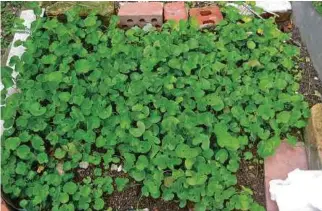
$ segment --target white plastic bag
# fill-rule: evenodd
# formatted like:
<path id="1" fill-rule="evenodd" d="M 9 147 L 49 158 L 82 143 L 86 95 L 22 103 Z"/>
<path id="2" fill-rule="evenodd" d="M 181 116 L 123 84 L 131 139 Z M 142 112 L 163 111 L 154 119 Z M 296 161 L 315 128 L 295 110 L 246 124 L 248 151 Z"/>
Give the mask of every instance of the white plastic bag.
<path id="1" fill-rule="evenodd" d="M 307 171 L 296 169 L 289 173 L 287 180 L 271 180 L 269 184 L 270 184 L 270 189 L 271 199 L 276 201 L 280 211 L 318 211 L 322 210 L 322 171 Z"/>

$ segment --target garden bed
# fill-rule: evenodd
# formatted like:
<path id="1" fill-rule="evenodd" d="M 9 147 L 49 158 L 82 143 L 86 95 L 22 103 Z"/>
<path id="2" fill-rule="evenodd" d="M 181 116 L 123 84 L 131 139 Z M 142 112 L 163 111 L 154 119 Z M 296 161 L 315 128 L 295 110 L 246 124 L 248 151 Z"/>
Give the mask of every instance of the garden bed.
<path id="1" fill-rule="evenodd" d="M 282 137 L 292 137 L 292 131 L 305 125 L 304 120 L 308 115 L 308 107 L 296 92 L 297 85 L 293 77 L 293 62 L 290 58 L 296 55 L 296 48 L 284 43 L 288 37 L 276 30 L 276 26 L 268 20 L 241 18 L 235 9 L 223 9 L 226 23 L 219 24 L 213 32 L 199 32 L 192 21 L 191 25 L 180 24 L 180 31 L 175 24 L 168 23 L 162 31 L 145 32 L 139 29 L 132 29 L 124 33 L 112 24 L 105 32 L 94 15 L 82 20 L 70 12 L 68 21 L 77 27 L 76 36 L 64 37 L 69 30 L 57 30 L 67 26 L 52 19 L 42 25 L 27 44 L 27 52 L 20 61 L 17 57 L 13 62 L 21 75 L 17 85 L 23 91 L 8 98 L 2 119 L 6 120 L 6 128 L 15 127 L 16 131 L 7 129 L 2 150 L 5 170 L 2 185 L 4 192 L 18 199 L 20 206 L 28 208 L 62 210 L 84 209 L 89 206 L 97 210 L 112 208 L 118 210 L 144 209 L 155 210 L 187 210 L 193 207 L 197 210 L 216 209 L 239 210 L 262 210 L 265 205 L 263 164 L 261 159 L 272 154 Z M 305 69 L 300 87 L 300 91 L 311 105 L 320 101 L 317 92 L 321 93 L 321 86 L 316 79 L 309 59 L 300 59 L 299 67 Z M 65 39 L 73 43 L 76 52 L 68 56 Z M 111 171 L 109 167 L 111 163 L 121 164 L 124 172 Z M 90 163 L 85 169 L 79 167 L 79 161 Z M 40 90 L 33 89 L 32 83 L 41 83 Z M 27 175 L 31 182 L 26 188 L 24 179 Z M 300 58 L 307 55 L 302 44 Z M 299 42 L 298 37 L 295 30 L 292 38 Z M 13 84 L 6 77 L 6 87 Z M 28 137 L 27 130 L 37 138 Z M 267 102 L 277 104 L 273 109 Z M 28 67 L 37 72 L 24 71 Z M 272 44 L 277 49 L 268 49 Z M 53 45 L 55 39 L 60 41 Z M 43 67 L 38 69 L 35 64 Z M 259 125 L 266 129 L 254 126 Z M 168 48 L 170 42 L 173 46 Z M 284 102 L 289 97 L 290 101 Z"/>

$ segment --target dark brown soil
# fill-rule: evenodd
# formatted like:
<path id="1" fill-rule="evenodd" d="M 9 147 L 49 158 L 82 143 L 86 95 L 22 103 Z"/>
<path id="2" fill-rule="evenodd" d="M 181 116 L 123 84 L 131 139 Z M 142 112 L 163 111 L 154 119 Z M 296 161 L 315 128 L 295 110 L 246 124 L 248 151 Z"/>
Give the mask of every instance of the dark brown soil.
<path id="1" fill-rule="evenodd" d="M 256 163 L 252 161 L 248 161 L 242 160 L 240 164 L 240 168 L 238 172 L 237 171 L 237 176 L 238 184 L 251 189 L 253 192 L 253 197 L 256 202 L 265 207 L 265 196 L 264 169 L 264 165 L 259 163 Z"/>
<path id="2" fill-rule="evenodd" d="M 239 169 L 236 176 L 237 176 L 238 186 L 243 186 L 247 188 L 250 188 L 253 192 L 253 197 L 256 202 L 265 207 L 265 201 L 266 203 L 265 194 L 265 190 L 264 171 L 264 167 L 263 160 L 257 156 L 254 156 L 255 159 L 247 160 L 247 161 L 243 159 L 241 160 Z M 256 146 L 255 146 L 251 149 L 250 149 L 246 151 L 250 151 L 254 154 L 252 155 L 257 155 Z"/>
<path id="3" fill-rule="evenodd" d="M 141 186 L 139 183 L 131 182 L 127 188 L 121 192 L 119 192 L 115 190 L 112 195 L 109 195 L 106 199 L 108 206 L 113 208 L 113 210 L 122 211 L 127 211 L 132 210 L 143 209 L 147 208 L 151 211 L 186 211 L 190 209 L 186 208 L 181 209 L 176 202 L 172 201 L 165 201 L 159 198 L 160 199 L 154 199 L 150 197 L 141 197 Z"/>
<path id="4" fill-rule="evenodd" d="M 311 107 L 316 104 L 322 102 L 322 84 L 320 79 L 319 81 L 318 75 L 315 69 L 314 68 L 309 55 L 306 47 L 302 42 L 300 36 L 299 30 L 295 27 L 293 29 L 292 36 L 293 40 L 301 44 L 300 58 L 298 61 L 298 65 L 300 69 L 302 72 L 302 78 L 300 82 L 300 87 L 299 92 L 304 95 L 305 99 L 309 104 L 310 108 Z"/>
<path id="5" fill-rule="evenodd" d="M 188 211 L 188 208 L 180 208 L 178 203 L 174 201 L 165 201 L 160 198 L 154 199 L 151 197 L 147 197 L 141 196 L 141 189 L 142 185 L 134 181 L 127 173 L 109 170 L 109 171 L 102 170 L 105 171 L 104 175 L 108 175 L 114 179 L 118 177 L 125 178 L 129 178 L 130 182 L 124 189 L 123 191 L 119 192 L 117 190 L 116 184 L 113 184 L 114 188 L 112 195 L 105 194 L 105 199 L 107 206 L 106 208 L 111 207 L 115 211 L 127 211 L 142 210 L 147 208 L 150 211 Z M 79 168 L 75 170 L 75 181 L 78 182 L 82 181 L 87 176 L 91 177 L 95 177 L 93 174 L 94 166 L 90 165 L 87 169 L 83 169 Z"/>

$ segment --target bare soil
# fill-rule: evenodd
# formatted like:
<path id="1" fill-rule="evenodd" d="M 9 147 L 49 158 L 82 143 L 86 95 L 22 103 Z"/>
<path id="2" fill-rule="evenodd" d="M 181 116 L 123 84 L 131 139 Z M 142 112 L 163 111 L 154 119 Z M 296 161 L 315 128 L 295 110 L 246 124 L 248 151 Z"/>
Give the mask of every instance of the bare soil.
<path id="1" fill-rule="evenodd" d="M 254 162 L 253 160 L 248 161 L 244 160 L 241 160 L 239 169 L 237 173 L 238 186 L 243 186 L 247 188 L 250 188 L 253 192 L 253 197 L 255 201 L 264 207 L 265 207 L 265 190 L 264 171 L 264 167 L 263 163 L 258 162 Z M 257 153 L 256 152 L 256 148 L 254 153 L 253 154 Z"/>
<path id="2" fill-rule="evenodd" d="M 147 208 L 150 211 L 188 211 L 188 208 L 180 208 L 176 202 L 172 201 L 165 201 L 161 199 L 155 199 L 148 197 L 141 196 L 141 185 L 133 181 L 129 185 L 126 189 L 121 192 L 114 191 L 113 194 L 106 197 L 107 204 L 115 210 L 118 211 L 127 211 Z"/>
<path id="3" fill-rule="evenodd" d="M 318 76 L 317 72 L 314 68 L 308 52 L 306 46 L 302 42 L 300 37 L 300 33 L 298 29 L 299 28 L 294 27 L 293 30 L 292 34 L 292 38 L 301 45 L 300 52 L 300 58 L 298 61 L 298 65 L 302 72 L 302 78 L 300 82 L 300 87 L 299 92 L 304 95 L 305 99 L 309 104 L 310 108 L 311 107 L 316 104 L 322 102 L 322 83 Z"/>

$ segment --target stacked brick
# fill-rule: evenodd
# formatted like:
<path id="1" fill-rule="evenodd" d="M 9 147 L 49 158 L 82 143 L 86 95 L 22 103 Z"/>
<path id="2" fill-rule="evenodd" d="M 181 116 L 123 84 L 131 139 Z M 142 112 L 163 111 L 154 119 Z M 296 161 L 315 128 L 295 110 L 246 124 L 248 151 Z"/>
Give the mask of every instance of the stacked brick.
<path id="1" fill-rule="evenodd" d="M 160 27 L 163 23 L 163 3 L 157 2 L 137 2 L 135 3 L 124 3 L 120 5 L 120 9 L 119 10 L 118 15 L 120 18 L 120 26 L 126 28 L 136 26 L 142 27 L 148 23 L 150 23 L 154 26 L 156 27 Z"/>
<path id="2" fill-rule="evenodd" d="M 142 27 L 149 23 L 156 27 L 161 27 L 164 21 L 174 20 L 178 22 L 181 20 L 187 20 L 189 15 L 192 17 L 196 18 L 201 27 L 208 25 L 214 25 L 220 22 L 223 18 L 222 14 L 218 6 L 212 6 L 200 8 L 191 8 L 189 12 L 185 6 L 184 2 L 173 2 L 164 4 L 160 2 L 132 2 L 130 3 L 121 3 L 118 15 L 120 18 L 120 27 L 125 28 L 136 26 Z"/>
<path id="3" fill-rule="evenodd" d="M 195 17 L 197 20 L 200 26 L 215 24 L 215 25 L 219 23 L 223 18 L 222 14 L 218 6 L 208 6 L 210 7 L 196 8 L 192 8 L 189 13 L 191 17 Z"/>
<path id="4" fill-rule="evenodd" d="M 188 18 L 188 13 L 186 8 L 184 2 L 171 2 L 173 3 L 169 3 L 165 4 L 164 9 L 164 19 L 165 21 L 172 20 L 178 21 L 183 20 L 187 20 Z"/>

